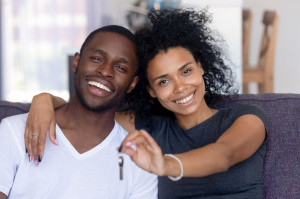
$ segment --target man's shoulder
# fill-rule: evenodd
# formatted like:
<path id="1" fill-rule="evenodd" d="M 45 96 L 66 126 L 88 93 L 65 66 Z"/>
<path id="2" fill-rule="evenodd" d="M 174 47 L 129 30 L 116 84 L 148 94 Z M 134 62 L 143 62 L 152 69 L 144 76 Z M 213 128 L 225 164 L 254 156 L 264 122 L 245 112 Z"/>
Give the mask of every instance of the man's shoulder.
<path id="1" fill-rule="evenodd" d="M 22 137 L 24 136 L 24 132 L 26 124 L 26 120 L 27 120 L 28 113 L 24 113 L 26 114 L 21 114 L 12 116 L 5 118 L 1 121 L 0 127 L 0 131 L 1 133 L 10 132 L 8 133 L 14 132 L 14 135 L 19 135 Z"/>
<path id="2" fill-rule="evenodd" d="M 9 123 L 26 123 L 27 117 L 28 117 L 28 113 L 23 113 L 25 114 L 20 114 L 7 117 L 2 120 L 2 122 L 5 121 Z"/>
<path id="3" fill-rule="evenodd" d="M 115 125 L 111 133 L 115 133 L 114 132 L 121 138 L 125 138 L 126 137 L 128 133 L 126 129 L 121 126 L 117 121 L 115 121 Z"/>

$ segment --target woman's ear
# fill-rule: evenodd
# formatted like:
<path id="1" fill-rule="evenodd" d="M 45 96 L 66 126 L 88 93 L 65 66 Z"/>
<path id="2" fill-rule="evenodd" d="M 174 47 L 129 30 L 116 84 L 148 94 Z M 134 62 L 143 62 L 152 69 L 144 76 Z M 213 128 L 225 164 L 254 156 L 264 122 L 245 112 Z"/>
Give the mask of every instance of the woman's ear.
<path id="1" fill-rule="evenodd" d="M 202 75 L 203 77 L 204 73 L 204 70 L 200 61 L 198 61 L 197 64 L 199 68 L 200 72 Z"/>
<path id="2" fill-rule="evenodd" d="M 156 98 L 157 97 L 155 93 L 151 87 L 147 86 L 147 90 L 150 95 L 152 98 Z"/>
<path id="3" fill-rule="evenodd" d="M 138 82 L 139 78 L 138 76 L 135 76 L 132 81 L 127 91 L 127 93 L 130 93 L 135 87 Z"/>
<path id="4" fill-rule="evenodd" d="M 72 65 L 72 71 L 75 73 L 77 70 L 79 65 L 80 55 L 77 51 L 74 56 L 73 62 Z"/>

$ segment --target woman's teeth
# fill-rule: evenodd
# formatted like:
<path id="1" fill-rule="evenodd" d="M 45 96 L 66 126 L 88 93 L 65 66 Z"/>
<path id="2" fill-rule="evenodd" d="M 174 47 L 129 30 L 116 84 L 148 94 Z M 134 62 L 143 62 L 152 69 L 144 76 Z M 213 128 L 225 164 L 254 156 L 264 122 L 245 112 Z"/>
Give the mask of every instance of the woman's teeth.
<path id="1" fill-rule="evenodd" d="M 94 81 L 89 81 L 88 83 L 89 85 L 97 87 L 104 90 L 108 92 L 112 92 L 108 87 L 104 86 L 104 85 Z"/>
<path id="2" fill-rule="evenodd" d="M 181 104 L 185 103 L 189 101 L 193 98 L 194 94 L 194 93 L 189 96 L 185 98 L 180 100 L 176 100 L 175 102 L 179 104 Z"/>

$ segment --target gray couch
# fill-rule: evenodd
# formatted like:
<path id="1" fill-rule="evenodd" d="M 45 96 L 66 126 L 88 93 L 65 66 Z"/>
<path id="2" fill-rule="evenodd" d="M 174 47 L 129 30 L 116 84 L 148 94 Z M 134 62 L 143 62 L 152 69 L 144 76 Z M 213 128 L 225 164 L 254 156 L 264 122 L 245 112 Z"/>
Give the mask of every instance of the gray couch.
<path id="1" fill-rule="evenodd" d="M 216 108 L 228 107 L 243 103 L 248 103 L 260 105 L 267 112 L 269 120 L 269 127 L 267 149 L 264 166 L 264 179 L 265 199 L 300 199 L 300 94 L 244 94 L 242 95 L 233 95 L 223 100 L 216 105 Z M 0 101 L 0 121 L 5 117 L 26 112 L 28 111 L 30 105 L 28 104 L 15 103 Z"/>

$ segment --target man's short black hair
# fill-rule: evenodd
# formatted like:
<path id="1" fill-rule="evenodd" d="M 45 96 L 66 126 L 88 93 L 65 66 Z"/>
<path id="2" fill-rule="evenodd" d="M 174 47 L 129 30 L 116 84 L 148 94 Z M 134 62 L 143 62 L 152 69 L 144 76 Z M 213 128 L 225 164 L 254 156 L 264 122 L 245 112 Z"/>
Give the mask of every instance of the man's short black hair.
<path id="1" fill-rule="evenodd" d="M 136 45 L 136 42 L 134 34 L 131 31 L 124 27 L 117 25 L 109 25 L 97 29 L 90 33 L 82 45 L 80 50 L 80 54 L 82 54 L 85 47 L 94 37 L 97 33 L 102 32 L 109 32 L 116 33 L 120 35 L 124 36 L 128 39 L 135 45 Z"/>

